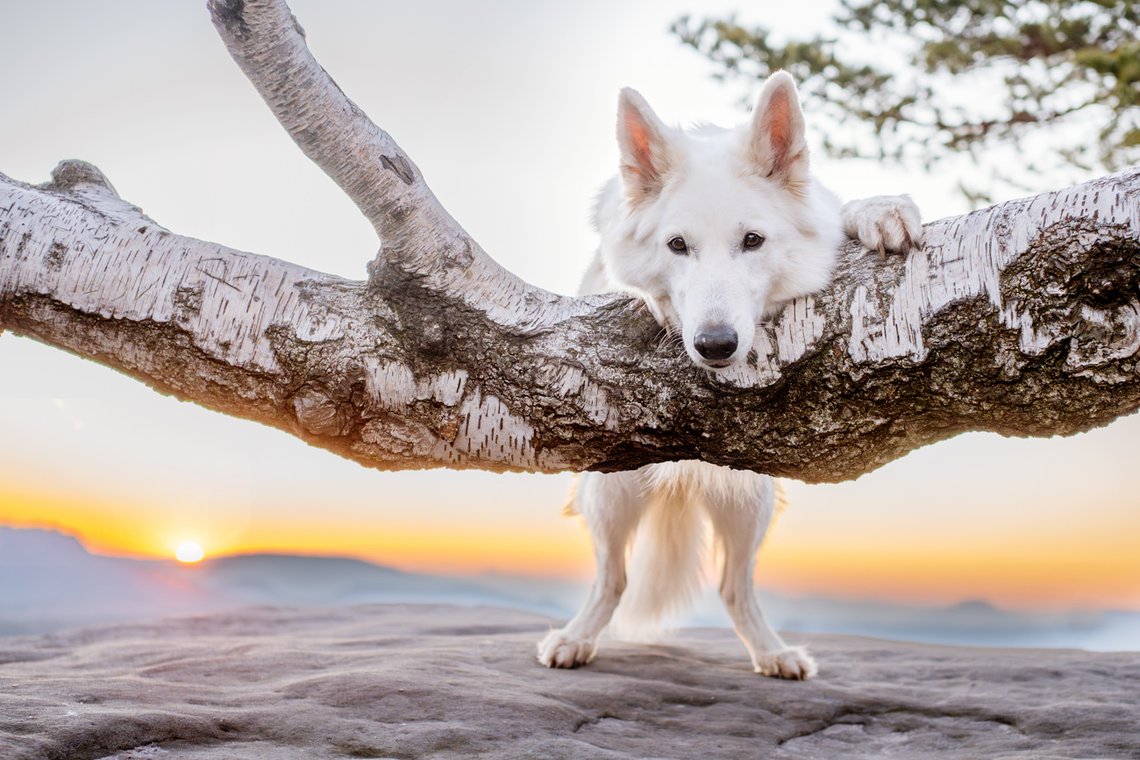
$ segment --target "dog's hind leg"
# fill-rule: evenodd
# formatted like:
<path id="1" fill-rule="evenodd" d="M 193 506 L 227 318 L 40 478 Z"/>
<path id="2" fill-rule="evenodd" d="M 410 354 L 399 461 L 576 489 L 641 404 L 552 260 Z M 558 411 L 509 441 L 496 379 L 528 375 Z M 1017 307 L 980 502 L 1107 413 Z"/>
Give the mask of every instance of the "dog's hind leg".
<path id="1" fill-rule="evenodd" d="M 640 475 L 633 471 L 617 473 L 584 473 L 580 476 L 576 496 L 576 507 L 584 517 L 592 537 L 597 567 L 597 575 L 585 605 L 565 627 L 551 631 L 538 645 L 538 660 L 549 667 L 572 668 L 588 663 L 595 655 L 598 637 L 609 622 L 626 586 L 625 553 L 630 540 L 646 508 Z"/>
<path id="2" fill-rule="evenodd" d="M 816 663 L 803 648 L 788 646 L 766 621 L 758 603 L 753 586 L 753 573 L 756 555 L 767 531 L 775 510 L 775 483 L 770 477 L 746 472 L 733 472 L 734 487 L 721 489 L 715 493 L 705 494 L 705 505 L 723 554 L 723 568 L 720 593 L 736 632 L 749 651 L 755 671 L 764 675 L 792 679 L 808 679 L 817 673 Z"/>

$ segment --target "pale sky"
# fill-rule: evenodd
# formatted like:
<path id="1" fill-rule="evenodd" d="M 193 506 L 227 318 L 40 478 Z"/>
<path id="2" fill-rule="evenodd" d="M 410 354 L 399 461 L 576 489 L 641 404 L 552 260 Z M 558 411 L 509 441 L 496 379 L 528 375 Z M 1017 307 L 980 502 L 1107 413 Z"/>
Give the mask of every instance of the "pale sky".
<path id="1" fill-rule="evenodd" d="M 186 537 L 199 537 L 208 549 L 287 548 L 291 540 L 327 536 L 324 547 L 415 569 L 591 572 L 581 527 L 559 515 L 569 477 L 445 472 L 373 472 L 268 429 L 165 398 L 114 372 L 25 339 L 0 335 L 0 522 L 82 524 L 95 549 L 163 552 Z M 619 87 L 636 86 L 667 122 L 742 120 L 738 88 L 713 81 L 710 66 L 667 34 L 668 23 L 697 4 L 663 0 L 621 3 L 445 2 L 394 3 L 294 0 L 293 7 L 318 59 L 356 102 L 408 152 L 449 211 L 507 268 L 548 289 L 572 293 L 596 243 L 587 221 L 592 196 L 616 167 L 613 114 Z M 63 158 L 82 158 L 100 167 L 122 195 L 172 231 L 359 279 L 377 244 L 371 229 L 341 192 L 294 147 L 222 47 L 200 2 L 43 0 L 33 3 L 0 2 L 0 173 L 37 183 Z M 1132 417 L 1090 434 L 1062 440 L 1012 440 L 974 433 L 924 449 L 851 484 L 789 487 L 793 504 L 774 531 L 761 571 L 781 590 L 943 601 L 982 597 L 1006 605 L 1140 607 L 1140 565 L 1132 548 L 1140 531 L 1134 464 L 1140 418 Z M 965 210 L 952 180 L 864 162 L 840 165 L 815 152 L 816 173 L 844 198 L 910 191 L 929 220 Z M 808 33 L 822 24 L 832 3 L 812 0 L 761 19 L 784 34 Z M 733 3 L 700 2 L 702 14 L 732 10 Z M 470 542 L 485 542 L 489 550 L 470 558 Z M 132 546 L 107 538 L 135 533 Z"/>

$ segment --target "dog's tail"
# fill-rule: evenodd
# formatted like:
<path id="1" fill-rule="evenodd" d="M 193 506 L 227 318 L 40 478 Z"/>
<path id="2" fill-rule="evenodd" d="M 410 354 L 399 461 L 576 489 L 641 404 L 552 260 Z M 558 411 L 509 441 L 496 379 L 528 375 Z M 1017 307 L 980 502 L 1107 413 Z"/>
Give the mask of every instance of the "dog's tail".
<path id="1" fill-rule="evenodd" d="M 611 623 L 611 629 L 617 638 L 628 640 L 651 640 L 659 633 L 664 617 L 688 608 L 700 591 L 702 554 L 705 543 L 705 527 L 702 511 L 694 504 L 685 504 L 666 498 L 651 505 L 642 519 L 634 539 L 627 577 L 627 586 Z"/>

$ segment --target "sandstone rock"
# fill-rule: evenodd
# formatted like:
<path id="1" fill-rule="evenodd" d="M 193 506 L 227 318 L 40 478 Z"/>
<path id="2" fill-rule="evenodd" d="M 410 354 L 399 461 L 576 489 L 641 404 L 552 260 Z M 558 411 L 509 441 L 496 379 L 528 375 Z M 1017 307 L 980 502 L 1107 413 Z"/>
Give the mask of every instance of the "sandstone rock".
<path id="1" fill-rule="evenodd" d="M 554 621 L 533 614 L 485 607 L 373 605 L 331 609 L 253 608 L 239 612 L 102 628 L 38 637 L 0 638 L 0 756 L 7 759 L 226 760 L 289 758 L 501 757 L 506 758 L 874 758 L 887 757 L 994 758 L 1140 758 L 1140 654 L 942 647 L 841 636 L 789 636 L 811 647 L 821 666 L 821 676 L 807 683 L 779 681 L 752 674 L 743 648 L 729 630 L 684 630 L 662 645 L 606 643 L 594 664 L 575 671 L 551 671 L 536 663 L 534 643 Z"/>

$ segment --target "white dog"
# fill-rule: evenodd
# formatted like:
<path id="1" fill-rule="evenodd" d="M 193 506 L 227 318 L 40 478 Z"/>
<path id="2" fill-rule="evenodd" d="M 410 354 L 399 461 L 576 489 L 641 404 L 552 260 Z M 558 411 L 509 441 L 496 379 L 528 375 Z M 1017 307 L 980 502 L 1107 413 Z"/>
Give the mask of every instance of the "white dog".
<path id="1" fill-rule="evenodd" d="M 617 131 L 621 158 L 620 173 L 600 193 L 595 219 L 602 243 L 581 287 L 583 293 L 626 291 L 641 297 L 659 323 L 680 340 L 695 365 L 714 372 L 746 360 L 758 325 L 790 300 L 828 286 L 845 232 L 873 250 L 906 251 L 921 239 L 919 210 L 908 197 L 877 197 L 843 206 L 809 174 L 803 117 L 792 77 L 779 71 L 766 80 L 750 122 L 731 131 L 707 126 L 689 132 L 664 125 L 637 92 L 628 88 L 620 94 Z M 630 472 L 580 474 L 572 505 L 585 519 L 594 541 L 598 575 L 583 609 L 563 628 L 551 631 L 538 646 L 538 659 L 549 667 L 577 667 L 593 659 L 599 636 L 617 610 L 621 622 L 648 625 L 690 600 L 698 588 L 706 522 L 710 524 L 722 566 L 720 592 L 735 629 L 749 651 L 756 673 L 802 680 L 816 674 L 816 665 L 804 648 L 788 646 L 764 619 L 753 590 L 753 564 L 780 497 L 772 477 L 694 461 L 653 464 Z M 626 556 L 630 547 L 633 565 L 627 589 Z"/>

